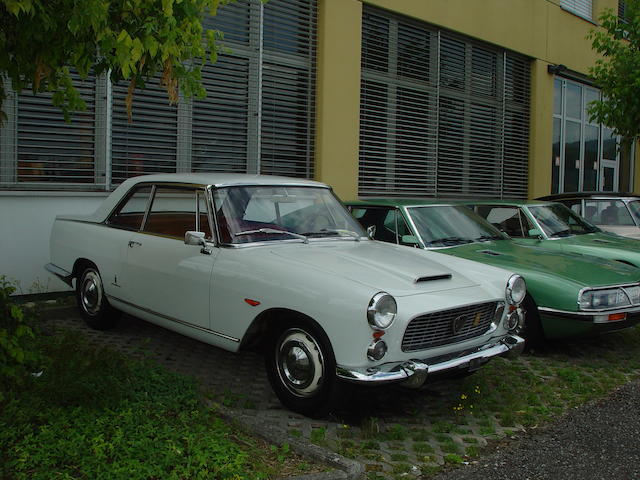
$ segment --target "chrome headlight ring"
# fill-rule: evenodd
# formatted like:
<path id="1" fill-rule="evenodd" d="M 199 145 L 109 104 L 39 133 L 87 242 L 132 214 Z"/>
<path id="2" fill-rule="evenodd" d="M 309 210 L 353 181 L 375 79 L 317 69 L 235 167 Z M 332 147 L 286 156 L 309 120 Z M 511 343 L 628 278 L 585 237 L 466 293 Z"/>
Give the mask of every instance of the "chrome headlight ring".
<path id="1" fill-rule="evenodd" d="M 509 279 L 506 286 L 505 295 L 507 302 L 511 305 L 517 306 L 521 304 L 524 299 L 526 295 L 526 284 L 524 278 L 519 275 L 513 274 Z"/>
<path id="2" fill-rule="evenodd" d="M 385 292 L 380 292 L 375 295 L 372 298 L 367 309 L 367 317 L 369 325 L 375 330 L 388 328 L 394 321 L 397 311 L 397 305 L 393 296 Z"/>

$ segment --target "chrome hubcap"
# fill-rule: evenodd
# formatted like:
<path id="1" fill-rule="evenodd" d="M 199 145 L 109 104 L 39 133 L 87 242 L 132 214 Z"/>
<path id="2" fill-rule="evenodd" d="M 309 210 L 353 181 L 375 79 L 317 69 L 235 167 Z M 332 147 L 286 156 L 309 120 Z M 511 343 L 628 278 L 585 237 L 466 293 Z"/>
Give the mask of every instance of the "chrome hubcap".
<path id="1" fill-rule="evenodd" d="M 87 314 L 94 315 L 100 310 L 102 299 L 102 288 L 100 278 L 96 271 L 90 270 L 83 277 L 80 291 L 82 307 Z"/>
<path id="2" fill-rule="evenodd" d="M 312 395 L 317 391 L 321 384 L 323 376 L 323 356 L 314 338 L 302 330 L 298 329 L 292 329 L 285 332 L 281 338 L 277 352 L 278 372 L 283 383 L 295 395 L 304 397 Z"/>

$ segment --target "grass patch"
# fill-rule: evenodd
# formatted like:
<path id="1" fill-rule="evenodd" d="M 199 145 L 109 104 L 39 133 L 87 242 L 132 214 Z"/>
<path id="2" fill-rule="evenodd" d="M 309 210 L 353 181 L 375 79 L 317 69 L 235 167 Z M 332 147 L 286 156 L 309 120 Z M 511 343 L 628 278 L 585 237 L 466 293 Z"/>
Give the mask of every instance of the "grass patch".
<path id="1" fill-rule="evenodd" d="M 66 334 L 58 336 L 44 337 L 39 343 L 44 364 L 42 375 L 9 390 L 0 406 L 0 478 L 29 479 L 76 478 L 143 479 L 155 478 L 172 479 L 198 478 L 235 479 L 268 478 L 278 472 L 288 453 L 280 447 L 270 451 L 222 421 L 213 410 L 205 408 L 200 401 L 196 385 L 192 379 L 169 371 L 149 361 L 130 359 L 111 350 L 90 348 L 79 335 Z"/>

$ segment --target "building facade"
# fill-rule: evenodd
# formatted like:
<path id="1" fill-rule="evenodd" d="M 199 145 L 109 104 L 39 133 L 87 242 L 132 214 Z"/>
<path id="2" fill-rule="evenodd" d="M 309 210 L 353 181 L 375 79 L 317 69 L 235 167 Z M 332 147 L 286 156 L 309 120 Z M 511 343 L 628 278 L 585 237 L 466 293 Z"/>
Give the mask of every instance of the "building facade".
<path id="1" fill-rule="evenodd" d="M 42 267 L 48 260 L 48 234 L 55 214 L 91 212 L 124 178 L 145 173 L 203 171 L 262 173 L 314 178 L 331 184 L 343 199 L 369 195 L 449 197 L 535 197 L 553 192 L 589 190 L 633 190 L 636 181 L 635 152 L 620 152 L 609 128 L 589 122 L 585 106 L 600 95 L 586 74 L 596 58 L 586 37 L 604 8 L 623 9 L 624 2 L 612 0 L 283 0 L 239 0 L 204 23 L 223 31 L 225 49 L 217 63 L 202 69 L 208 97 L 169 105 L 157 81 L 134 95 L 132 124 L 128 121 L 125 107 L 126 85 L 111 85 L 105 77 L 74 79 L 88 108 L 66 123 L 47 95 L 12 93 L 4 106 L 8 117 L 0 132 L 0 175 L 1 273 L 19 281 L 22 294 L 61 289 L 62 285 L 48 277 Z"/>

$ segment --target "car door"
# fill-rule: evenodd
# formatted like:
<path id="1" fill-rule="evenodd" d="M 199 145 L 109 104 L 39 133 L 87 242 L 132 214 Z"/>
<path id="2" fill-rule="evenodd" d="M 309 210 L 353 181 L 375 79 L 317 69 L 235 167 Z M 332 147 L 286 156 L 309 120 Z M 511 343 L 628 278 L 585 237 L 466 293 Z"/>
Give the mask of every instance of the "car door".
<path id="1" fill-rule="evenodd" d="M 205 329 L 210 329 L 210 294 L 211 276 L 218 249 L 185 244 L 184 239 L 186 231 L 203 231 L 207 239 L 211 240 L 210 219 L 203 188 L 157 185 L 154 189 L 150 208 L 140 231 L 132 233 L 127 244 L 127 252 L 121 281 L 126 301 L 135 307 L 169 320 Z"/>

